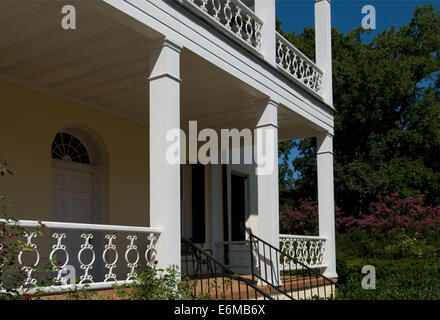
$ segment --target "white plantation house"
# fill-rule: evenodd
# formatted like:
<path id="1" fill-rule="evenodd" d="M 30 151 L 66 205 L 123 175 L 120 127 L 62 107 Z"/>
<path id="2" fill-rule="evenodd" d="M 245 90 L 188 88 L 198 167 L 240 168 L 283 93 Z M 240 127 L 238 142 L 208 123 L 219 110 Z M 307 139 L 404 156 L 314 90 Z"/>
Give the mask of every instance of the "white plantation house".
<path id="1" fill-rule="evenodd" d="M 206 280 L 234 273 L 241 274 L 237 282 L 255 291 L 254 297 L 304 298 L 317 292 L 306 293 L 304 288 L 319 290 L 326 281 L 336 280 L 333 185 L 333 125 L 330 0 L 309 1 L 315 9 L 316 61 L 311 60 L 275 31 L 275 0 L 150 0 L 42 1 L 0 1 L 0 89 L 1 95 L 0 158 L 7 158 L 14 175 L 0 179 L 1 193 L 8 193 L 14 202 L 9 212 L 20 220 L 20 224 L 32 229 L 40 218 L 46 226 L 43 236 L 29 232 L 26 240 L 36 250 L 22 254 L 20 261 L 28 276 L 26 285 L 37 285 L 38 275 L 31 267 L 50 257 L 55 259 L 57 285 L 46 290 L 56 292 L 70 286 L 63 276 L 69 264 L 74 267 L 79 284 L 88 283 L 91 289 L 103 289 L 133 280 L 140 266 L 157 264 L 162 268 L 175 264 L 184 274 Z M 278 141 L 317 136 L 319 236 L 279 235 L 278 162 Z M 253 139 L 241 139 L 241 145 L 209 144 L 218 153 L 217 161 L 200 161 L 200 152 L 217 132 L 251 130 Z M 296 285 L 285 276 L 299 270 L 313 272 L 316 279 L 296 274 Z M 239 162 L 232 161 L 234 148 L 242 156 Z M 182 159 L 180 164 L 167 159 L 171 153 Z M 191 132 L 190 121 L 196 121 L 197 131 Z M 242 161 L 248 151 L 252 156 L 251 162 Z M 169 135 L 177 129 L 183 135 Z"/>

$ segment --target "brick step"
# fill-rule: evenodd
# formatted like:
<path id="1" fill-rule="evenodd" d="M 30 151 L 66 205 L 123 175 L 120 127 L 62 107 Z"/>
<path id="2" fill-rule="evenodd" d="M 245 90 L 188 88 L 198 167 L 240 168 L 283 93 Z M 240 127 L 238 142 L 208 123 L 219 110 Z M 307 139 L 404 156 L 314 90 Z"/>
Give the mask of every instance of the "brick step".
<path id="1" fill-rule="evenodd" d="M 218 276 L 214 277 L 207 275 L 201 275 L 196 279 L 197 283 L 194 289 L 195 296 L 210 299 L 256 299 L 263 298 L 262 294 L 246 284 L 245 282 L 237 280 L 232 280 L 227 277 Z M 324 297 L 331 293 L 332 289 L 329 282 L 322 278 L 312 277 L 290 276 L 281 276 L 282 286 L 278 287 L 281 290 L 286 292 L 295 299 L 300 299 L 309 295 L 311 291 L 310 288 L 315 290 L 315 294 Z M 260 285 L 256 288 L 269 295 L 284 295 L 271 286 L 262 286 Z M 243 278 L 246 278 L 252 282 L 252 275 L 239 275 Z M 319 287 L 321 289 L 315 289 Z M 257 282 L 252 283 L 257 284 Z"/>

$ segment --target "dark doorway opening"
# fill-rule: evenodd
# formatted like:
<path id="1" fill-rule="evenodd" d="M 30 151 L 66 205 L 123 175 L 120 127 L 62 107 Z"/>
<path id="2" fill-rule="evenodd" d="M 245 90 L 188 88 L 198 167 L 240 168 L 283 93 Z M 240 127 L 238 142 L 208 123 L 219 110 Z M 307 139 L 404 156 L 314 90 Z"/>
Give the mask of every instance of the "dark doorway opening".
<path id="1" fill-rule="evenodd" d="M 246 214 L 246 184 L 247 178 L 239 175 L 232 174 L 231 177 L 231 241 L 242 241 L 246 239 L 246 230 L 245 226 Z"/>
<path id="2" fill-rule="evenodd" d="M 192 166 L 192 237 L 191 239 L 193 243 L 198 243 L 202 244 L 206 242 L 205 225 L 205 169 L 204 165 L 196 164 Z"/>

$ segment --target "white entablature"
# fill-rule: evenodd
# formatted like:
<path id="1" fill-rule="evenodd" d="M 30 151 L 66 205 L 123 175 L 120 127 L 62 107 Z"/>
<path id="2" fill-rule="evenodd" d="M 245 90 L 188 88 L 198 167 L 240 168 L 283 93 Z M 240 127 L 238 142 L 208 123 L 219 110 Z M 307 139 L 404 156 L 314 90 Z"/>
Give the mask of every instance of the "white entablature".
<path id="1" fill-rule="evenodd" d="M 322 130 L 333 133 L 333 107 L 326 90 L 328 83 L 323 67 L 328 70 L 327 65 L 313 62 L 295 48 L 293 44 L 287 44 L 275 31 L 275 0 L 261 0 L 247 1 L 248 6 L 254 2 L 253 11 L 240 0 L 171 0 L 167 1 L 157 0 L 103 0 L 108 4 L 126 14 L 118 17 L 120 21 L 142 33 L 151 39 L 156 39 L 164 36 L 174 41 L 217 67 L 269 97 L 311 122 Z M 324 39 L 321 35 L 330 32 L 319 24 L 317 28 L 317 38 Z M 323 19 L 322 15 L 330 15 L 330 11 L 316 11 L 316 19 Z M 106 11 L 113 9 L 95 4 L 96 8 Z M 140 27 L 133 19 L 142 23 L 145 27 Z M 329 52 L 321 53 L 318 57 L 329 54 Z M 314 7 L 321 6 L 318 1 Z M 329 47 L 323 43 L 320 47 Z"/>

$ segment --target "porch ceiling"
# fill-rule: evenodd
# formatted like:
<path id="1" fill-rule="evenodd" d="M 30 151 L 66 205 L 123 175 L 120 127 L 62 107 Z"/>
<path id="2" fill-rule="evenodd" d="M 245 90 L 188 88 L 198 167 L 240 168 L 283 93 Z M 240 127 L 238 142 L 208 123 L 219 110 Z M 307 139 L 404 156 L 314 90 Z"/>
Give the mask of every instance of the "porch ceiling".
<path id="1" fill-rule="evenodd" d="M 40 1 L 0 1 L 0 28 L 8 31 L 0 33 L 0 78 L 12 81 L 44 91 L 85 105 L 147 124 L 149 95 L 148 80 L 148 53 L 155 39 L 161 37 L 150 30 L 148 34 L 137 31 L 111 18 L 104 11 L 110 10 L 105 3 L 89 5 L 84 1 Z M 189 120 L 198 120 L 200 128 L 251 128 L 255 125 L 256 103 L 266 97 L 253 88 L 228 74 L 188 50 L 183 50 L 181 58 L 181 76 L 182 80 L 181 103 L 181 118 L 183 128 Z M 316 132 L 307 121 L 286 108 L 279 108 L 280 139 L 295 138 L 312 135 Z M 74 4 L 77 15 L 76 30 L 62 30 L 61 25 L 61 8 L 67 4 Z"/>

